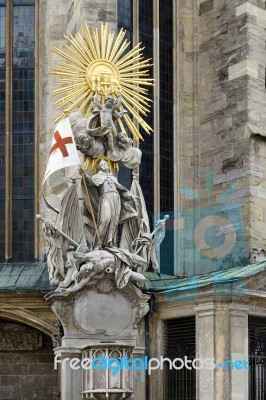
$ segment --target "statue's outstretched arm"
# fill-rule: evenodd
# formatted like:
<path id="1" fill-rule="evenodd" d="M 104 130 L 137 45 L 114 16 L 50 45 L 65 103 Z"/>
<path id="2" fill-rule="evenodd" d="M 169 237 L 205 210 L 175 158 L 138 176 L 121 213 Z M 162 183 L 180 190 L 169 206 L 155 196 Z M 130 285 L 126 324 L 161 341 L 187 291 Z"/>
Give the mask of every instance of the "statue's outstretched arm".
<path id="1" fill-rule="evenodd" d="M 119 92 L 117 99 L 113 104 L 113 106 L 112 110 L 115 111 L 120 107 L 122 103 L 121 98 L 121 93 Z"/>
<path id="2" fill-rule="evenodd" d="M 93 97 L 93 108 L 97 110 L 101 110 L 101 106 L 99 96 L 98 90 L 96 88 L 96 92 L 94 96 Z"/>
<path id="3" fill-rule="evenodd" d="M 85 172 L 84 174 L 85 180 L 87 184 L 91 186 L 92 184 L 93 186 L 93 182 L 91 176 L 86 174 Z"/>

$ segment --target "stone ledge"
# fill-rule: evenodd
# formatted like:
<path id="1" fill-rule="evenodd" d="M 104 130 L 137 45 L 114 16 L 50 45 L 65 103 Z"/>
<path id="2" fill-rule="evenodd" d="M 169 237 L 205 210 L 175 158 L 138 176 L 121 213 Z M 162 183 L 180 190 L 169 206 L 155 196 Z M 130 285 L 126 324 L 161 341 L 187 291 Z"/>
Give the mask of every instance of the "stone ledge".
<path id="1" fill-rule="evenodd" d="M 246 75 L 252 76 L 256 78 L 258 77 L 258 65 L 255 63 L 249 60 L 245 60 L 240 62 L 229 67 L 228 72 L 229 70 L 229 81 L 233 80 Z"/>
<path id="2" fill-rule="evenodd" d="M 266 27 L 266 10 L 265 10 L 250 3 L 247 2 L 241 5 L 236 8 L 236 16 L 239 16 L 245 13 L 247 13 L 251 15 L 256 17 L 257 19 L 256 21 L 258 25 L 262 27 Z"/>

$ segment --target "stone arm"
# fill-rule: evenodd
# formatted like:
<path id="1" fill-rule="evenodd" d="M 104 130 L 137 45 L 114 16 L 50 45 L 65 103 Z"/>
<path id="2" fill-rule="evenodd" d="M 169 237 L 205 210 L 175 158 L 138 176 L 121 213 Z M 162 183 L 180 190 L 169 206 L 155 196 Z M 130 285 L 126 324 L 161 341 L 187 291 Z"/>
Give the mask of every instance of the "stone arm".
<path id="1" fill-rule="evenodd" d="M 122 185 L 118 183 L 116 183 L 116 187 L 119 193 L 122 194 L 123 198 L 127 200 L 131 200 L 135 201 L 135 196 L 127 189 Z"/>
<path id="2" fill-rule="evenodd" d="M 100 111 L 101 110 L 101 106 L 99 98 L 98 90 L 96 90 L 96 92 L 92 99 L 93 99 L 93 109 L 97 111 Z"/>
<path id="3" fill-rule="evenodd" d="M 89 186 L 93 186 L 94 185 L 92 180 L 91 176 L 88 175 L 84 173 L 85 180 L 86 182 Z"/>
<path id="4" fill-rule="evenodd" d="M 113 112 L 117 110 L 118 110 L 118 109 L 121 105 L 122 104 L 121 97 L 121 93 L 119 93 L 116 101 L 114 101 L 113 106 L 112 108 Z"/>

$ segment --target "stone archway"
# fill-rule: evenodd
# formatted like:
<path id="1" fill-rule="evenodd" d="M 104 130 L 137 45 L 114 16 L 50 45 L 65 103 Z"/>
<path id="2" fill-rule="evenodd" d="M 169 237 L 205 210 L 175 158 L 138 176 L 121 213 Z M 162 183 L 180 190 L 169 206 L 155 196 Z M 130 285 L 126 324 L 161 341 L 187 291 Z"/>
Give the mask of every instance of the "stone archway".
<path id="1" fill-rule="evenodd" d="M 4 319 L 16 322 L 27 325 L 36 329 L 47 335 L 52 337 L 56 333 L 55 324 L 54 322 L 47 318 L 45 318 L 27 309 L 22 308 L 20 309 L 16 307 L 12 308 L 9 304 L 6 308 L 0 308 L 0 319 Z"/>
<path id="2" fill-rule="evenodd" d="M 35 322 L 31 320 L 31 316 L 27 318 L 23 313 L 17 316 L 16 321 L 12 313 L 5 313 L 1 312 L 0 323 L 0 398 L 3 400 L 30 400 L 35 399 L 42 400 L 53 400 L 58 398 L 58 377 L 53 365 L 54 354 L 53 353 L 53 345 L 51 335 L 51 331 L 47 325 L 41 326 L 42 330 L 38 329 L 41 322 L 36 320 Z M 25 324 L 26 321 L 31 323 Z"/>

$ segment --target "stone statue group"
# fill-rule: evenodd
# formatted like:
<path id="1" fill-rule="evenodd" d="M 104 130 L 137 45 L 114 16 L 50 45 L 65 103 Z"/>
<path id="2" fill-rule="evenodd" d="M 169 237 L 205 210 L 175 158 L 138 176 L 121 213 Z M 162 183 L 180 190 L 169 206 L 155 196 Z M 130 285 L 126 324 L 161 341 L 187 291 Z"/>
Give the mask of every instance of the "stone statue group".
<path id="1" fill-rule="evenodd" d="M 127 111 L 117 111 L 121 105 L 120 95 L 116 98 L 112 96 L 106 96 L 102 104 L 97 90 L 92 99 L 93 109 L 88 118 L 84 118 L 79 112 L 68 115 L 75 139 L 76 148 L 89 160 L 93 162 L 94 167 L 87 170 L 80 168 L 81 184 L 79 188 L 75 181 L 70 185 L 63 198 L 60 211 L 54 224 L 48 220 L 41 218 L 43 230 L 47 243 L 47 261 L 50 283 L 58 286 L 54 293 L 61 296 L 65 296 L 78 291 L 85 287 L 97 285 L 99 280 L 110 279 L 114 281 L 118 289 L 122 289 L 130 281 L 141 287 L 145 287 L 145 277 L 143 273 L 151 266 L 155 272 L 159 272 L 159 251 L 160 245 L 165 235 L 165 224 L 168 216 L 158 220 L 152 233 L 145 203 L 139 180 L 139 170 L 142 154 L 139 148 L 133 146 L 133 140 L 124 132 L 118 132 L 118 121 Z M 112 167 L 119 162 L 132 171 L 132 182 L 130 191 L 121 185 Z M 82 193 L 82 205 L 80 199 L 79 192 Z"/>

